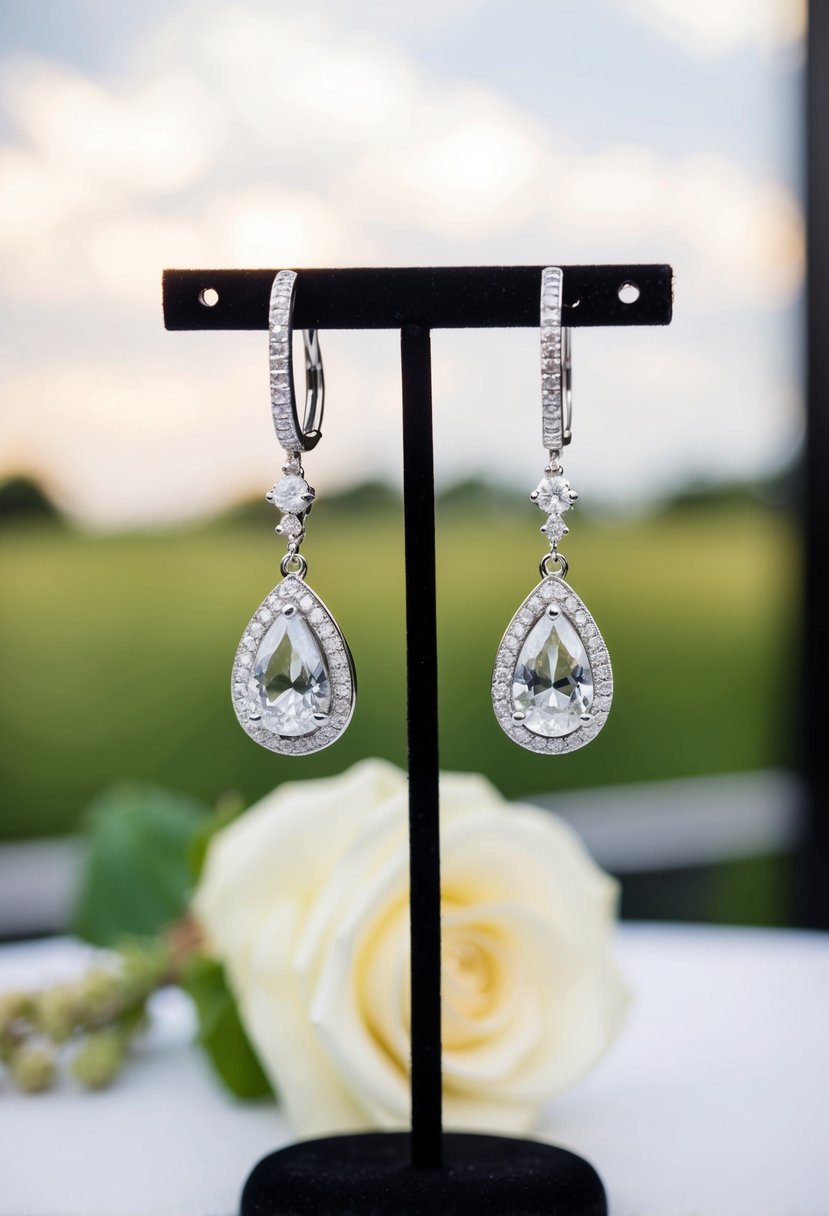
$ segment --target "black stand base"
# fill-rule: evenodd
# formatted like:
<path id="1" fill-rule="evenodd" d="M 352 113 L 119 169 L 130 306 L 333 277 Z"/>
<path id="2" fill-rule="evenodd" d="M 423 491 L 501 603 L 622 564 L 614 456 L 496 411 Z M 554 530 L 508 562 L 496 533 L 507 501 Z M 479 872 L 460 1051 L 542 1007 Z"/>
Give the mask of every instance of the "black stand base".
<path id="1" fill-rule="evenodd" d="M 543 1143 L 497 1136 L 451 1133 L 443 1135 L 444 1163 L 441 1168 L 412 1168 L 409 1133 L 360 1134 L 300 1142 L 272 1154 L 260 1161 L 247 1180 L 242 1196 L 241 1216 L 444 1216 L 608 1216 L 604 1187 L 592 1166 L 569 1151 Z"/>

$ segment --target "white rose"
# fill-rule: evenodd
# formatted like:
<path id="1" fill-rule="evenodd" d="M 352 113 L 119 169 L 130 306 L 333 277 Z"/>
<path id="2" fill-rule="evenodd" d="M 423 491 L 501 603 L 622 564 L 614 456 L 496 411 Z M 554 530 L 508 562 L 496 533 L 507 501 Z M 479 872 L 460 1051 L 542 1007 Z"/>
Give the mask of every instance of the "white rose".
<path id="1" fill-rule="evenodd" d="M 335 778 L 284 784 L 214 838 L 193 904 L 214 949 L 223 961 L 247 1031 L 299 1134 L 310 1135 L 370 1127 L 401 1128 L 409 1121 L 409 987 L 407 789 L 405 774 L 386 762 L 368 759 Z M 532 1127 L 544 1102 L 573 1083 L 598 1060 L 621 1028 L 628 998 L 611 949 L 618 885 L 593 863 L 569 827 L 553 815 L 528 806 L 509 804 L 481 776 L 450 774 L 441 777 L 444 1110 L 447 1127 L 520 1132 Z"/>

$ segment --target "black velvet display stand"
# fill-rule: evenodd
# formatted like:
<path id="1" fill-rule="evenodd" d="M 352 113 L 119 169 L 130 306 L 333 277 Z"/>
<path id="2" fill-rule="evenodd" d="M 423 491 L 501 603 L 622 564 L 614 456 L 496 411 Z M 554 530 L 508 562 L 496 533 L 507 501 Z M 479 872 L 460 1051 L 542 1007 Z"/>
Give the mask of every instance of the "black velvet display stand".
<path id="1" fill-rule="evenodd" d="M 531 327 L 539 325 L 541 266 L 387 269 L 314 269 L 298 271 L 294 328 L 333 329 L 388 328 L 401 330 L 407 648 L 411 911 L 411 1133 L 365 1133 L 300 1142 L 263 1158 L 248 1178 L 242 1196 L 241 1216 L 508 1216 L 605 1216 L 607 1207 L 603 1184 L 593 1167 L 573 1153 L 539 1142 L 491 1135 L 442 1132 L 441 1103 L 440 902 L 438 766 L 438 696 L 430 333 L 432 328 Z M 672 277 L 669 265 L 564 266 L 563 326 L 666 325 L 672 317 Z M 171 270 L 164 274 L 164 318 L 169 330 L 267 329 L 269 292 L 276 269 L 255 271 Z M 640 293 L 634 302 L 624 303 L 619 293 L 624 284 L 634 284 Z"/>

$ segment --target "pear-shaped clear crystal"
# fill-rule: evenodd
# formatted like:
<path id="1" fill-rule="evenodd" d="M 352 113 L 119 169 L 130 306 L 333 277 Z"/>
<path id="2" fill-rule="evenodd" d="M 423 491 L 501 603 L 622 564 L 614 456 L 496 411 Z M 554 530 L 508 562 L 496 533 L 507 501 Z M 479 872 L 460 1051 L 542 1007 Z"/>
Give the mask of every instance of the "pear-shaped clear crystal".
<path id="1" fill-rule="evenodd" d="M 512 699 L 514 711 L 523 715 L 522 725 L 535 734 L 547 737 L 562 737 L 576 730 L 582 725 L 581 716 L 589 712 L 593 701 L 593 678 L 586 650 L 574 627 L 562 613 L 552 617 L 545 613 L 530 630 L 518 657 L 512 681 Z"/>
<path id="2" fill-rule="evenodd" d="M 330 675 L 321 646 L 309 625 L 299 614 L 288 616 L 280 614 L 267 630 L 260 643 L 253 666 L 250 691 L 263 727 L 279 735 L 291 737 L 304 736 L 318 729 L 329 713 L 331 706 L 331 690 Z"/>
<path id="3" fill-rule="evenodd" d="M 356 682 L 352 660 L 345 638 L 325 604 L 299 574 L 288 574 L 261 603 L 244 631 L 234 658 L 232 677 L 233 706 L 240 724 L 249 736 L 265 749 L 287 755 L 302 755 L 318 751 L 334 742 L 348 725 L 355 704 Z"/>
<path id="4" fill-rule="evenodd" d="M 519 607 L 508 626 L 497 652 L 492 676 L 492 696 L 495 715 L 504 732 L 519 745 L 538 754 L 557 755 L 578 750 L 595 737 L 606 723 L 613 696 L 613 678 L 608 650 L 595 621 L 582 600 L 559 574 L 544 576 Z"/>

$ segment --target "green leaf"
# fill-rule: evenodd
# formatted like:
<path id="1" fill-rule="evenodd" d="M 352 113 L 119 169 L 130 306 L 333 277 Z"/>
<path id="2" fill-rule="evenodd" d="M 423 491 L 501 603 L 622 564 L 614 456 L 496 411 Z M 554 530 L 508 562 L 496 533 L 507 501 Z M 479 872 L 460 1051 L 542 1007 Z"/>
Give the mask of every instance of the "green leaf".
<path id="1" fill-rule="evenodd" d="M 273 1096 L 273 1090 L 251 1045 L 243 1028 L 235 1002 L 226 981 L 223 967 L 216 960 L 202 956 L 194 956 L 187 964 L 181 984 L 194 1000 L 199 1022 L 199 1041 L 205 1049 L 216 1071 L 228 1089 L 237 1097 L 251 1099 Z"/>
<path id="2" fill-rule="evenodd" d="M 72 931 L 96 945 L 115 946 L 128 937 L 152 936 L 184 914 L 193 879 L 188 864 L 188 852 L 194 837 L 207 816 L 206 807 L 191 798 L 146 785 L 119 785 L 104 792 L 88 807 L 88 851 L 72 915 Z"/>
<path id="3" fill-rule="evenodd" d="M 239 816 L 246 809 L 246 804 L 241 795 L 235 792 L 228 792 L 220 798 L 215 808 L 201 824 L 192 839 L 188 853 L 188 863 L 194 884 L 201 876 L 209 846 L 214 835 Z"/>

